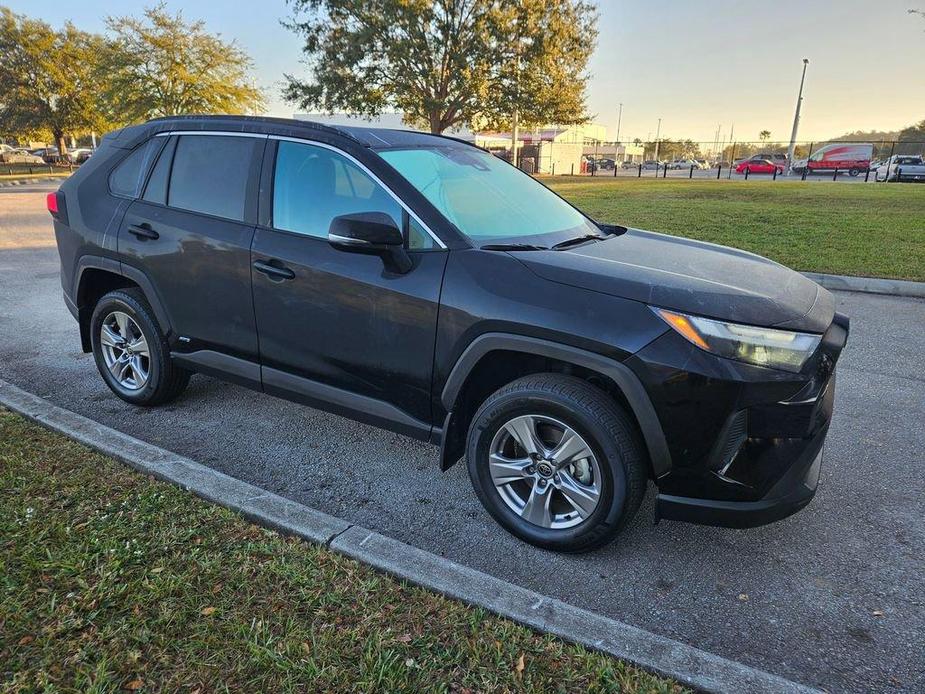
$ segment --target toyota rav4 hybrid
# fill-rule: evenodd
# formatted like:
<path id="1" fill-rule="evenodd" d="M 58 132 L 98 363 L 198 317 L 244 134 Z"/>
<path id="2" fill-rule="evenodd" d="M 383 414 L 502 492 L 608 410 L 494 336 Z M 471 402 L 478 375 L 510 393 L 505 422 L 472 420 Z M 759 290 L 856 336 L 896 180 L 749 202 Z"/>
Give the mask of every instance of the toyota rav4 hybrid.
<path id="1" fill-rule="evenodd" d="M 589 550 L 611 540 L 636 514 L 650 479 L 657 486 L 656 517 L 735 527 L 755 526 L 780 519 L 804 507 L 815 493 L 834 398 L 835 365 L 848 336 L 848 319 L 834 311 L 833 295 L 796 272 L 748 252 L 595 221 L 513 166 L 463 141 L 416 132 L 327 126 L 289 120 L 240 117 L 175 117 L 122 129 L 106 136 L 97 152 L 48 199 L 61 260 L 64 301 L 79 323 L 80 339 L 111 391 L 133 406 L 155 406 L 179 397 L 193 372 L 200 372 L 436 444 L 442 471 L 465 457 L 475 493 L 496 522 L 524 541 L 559 551 Z"/>

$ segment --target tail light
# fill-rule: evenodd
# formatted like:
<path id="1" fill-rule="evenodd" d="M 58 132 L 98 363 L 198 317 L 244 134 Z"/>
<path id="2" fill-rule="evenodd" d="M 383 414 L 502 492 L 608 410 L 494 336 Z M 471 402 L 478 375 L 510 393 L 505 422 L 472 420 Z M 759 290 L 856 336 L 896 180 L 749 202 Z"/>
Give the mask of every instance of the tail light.
<path id="1" fill-rule="evenodd" d="M 66 225 L 69 223 L 68 219 L 65 196 L 63 192 L 59 191 L 55 191 L 46 195 L 46 205 L 49 212 L 55 219 Z"/>

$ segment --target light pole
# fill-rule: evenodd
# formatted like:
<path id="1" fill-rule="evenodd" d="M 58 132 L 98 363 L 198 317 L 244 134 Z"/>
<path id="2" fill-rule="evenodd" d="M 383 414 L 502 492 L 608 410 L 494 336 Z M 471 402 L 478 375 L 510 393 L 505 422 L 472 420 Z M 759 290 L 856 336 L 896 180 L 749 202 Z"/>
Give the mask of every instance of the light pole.
<path id="1" fill-rule="evenodd" d="M 802 100 L 802 94 L 805 78 L 806 70 L 809 63 L 809 59 L 803 58 L 803 67 L 798 97 L 796 105 L 794 120 L 788 151 L 788 169 L 791 173 L 794 156 L 794 151 L 798 130 Z"/>
<path id="2" fill-rule="evenodd" d="M 655 143 L 655 154 L 654 158 L 657 163 L 659 160 L 659 149 L 660 127 L 662 119 L 660 117 L 658 120 L 656 136 Z"/>
<path id="3" fill-rule="evenodd" d="M 623 104 L 622 101 L 619 105 L 618 124 L 617 123 L 616 141 L 618 145 L 620 141 L 620 133 L 622 117 Z"/>

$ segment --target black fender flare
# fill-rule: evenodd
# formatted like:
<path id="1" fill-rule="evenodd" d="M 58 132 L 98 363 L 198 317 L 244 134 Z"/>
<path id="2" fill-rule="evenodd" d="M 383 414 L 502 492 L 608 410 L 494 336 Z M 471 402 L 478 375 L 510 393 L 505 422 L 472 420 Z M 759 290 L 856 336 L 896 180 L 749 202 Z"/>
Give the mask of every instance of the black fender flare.
<path id="1" fill-rule="evenodd" d="M 172 325 L 168 314 L 152 282 L 142 270 L 112 258 L 92 255 L 84 255 L 78 261 L 71 295 L 76 303 L 79 296 L 85 272 L 90 269 L 101 270 L 117 275 L 122 276 L 138 285 L 144 294 L 146 299 L 151 306 L 163 334 L 168 335 Z M 83 310 L 87 308 L 78 305 L 78 309 Z"/>
<path id="2" fill-rule="evenodd" d="M 654 477 L 658 478 L 669 472 L 672 466 L 670 453 L 665 436 L 652 402 L 639 379 L 627 365 L 604 356 L 572 346 L 532 337 L 513 334 L 492 332 L 483 334 L 473 340 L 456 361 L 442 389 L 441 402 L 448 413 L 444 425 L 441 443 L 441 468 L 446 470 L 454 461 L 448 461 L 448 435 L 455 403 L 470 373 L 480 359 L 490 352 L 502 350 L 527 353 L 568 362 L 595 372 L 613 381 L 623 394 L 639 425 L 650 459 Z"/>

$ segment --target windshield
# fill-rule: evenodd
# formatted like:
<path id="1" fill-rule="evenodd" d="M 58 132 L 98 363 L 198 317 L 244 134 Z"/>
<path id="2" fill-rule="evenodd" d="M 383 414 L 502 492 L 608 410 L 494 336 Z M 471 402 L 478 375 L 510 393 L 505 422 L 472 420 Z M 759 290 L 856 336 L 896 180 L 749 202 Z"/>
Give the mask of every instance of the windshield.
<path id="1" fill-rule="evenodd" d="M 418 190 L 450 221 L 464 234 L 479 245 L 501 241 L 547 245 L 580 235 L 599 234 L 599 229 L 583 215 L 535 180 L 489 153 L 473 148 L 452 146 L 380 151 L 380 155 Z"/>

